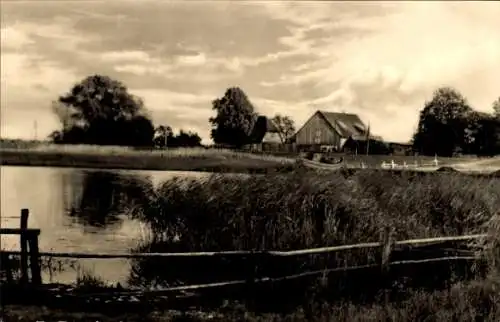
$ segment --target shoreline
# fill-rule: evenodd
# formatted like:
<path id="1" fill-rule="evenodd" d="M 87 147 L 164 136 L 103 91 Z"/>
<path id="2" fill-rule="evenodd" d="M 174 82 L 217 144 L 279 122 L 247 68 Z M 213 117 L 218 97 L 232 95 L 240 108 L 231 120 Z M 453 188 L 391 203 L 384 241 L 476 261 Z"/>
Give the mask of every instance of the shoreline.
<path id="1" fill-rule="evenodd" d="M 288 167 L 293 167 L 294 159 L 265 157 L 250 154 L 223 152 L 218 153 L 201 151 L 194 153 L 188 153 L 184 155 L 167 151 L 163 153 L 147 151 L 141 154 L 141 151 L 119 154 L 83 152 L 48 151 L 24 150 L 1 150 L 1 166 L 9 166 L 79 168 L 117 170 L 171 171 L 186 171 L 232 173 L 259 173 L 278 172 Z"/>
<path id="2" fill-rule="evenodd" d="M 348 160 L 353 157 L 346 157 L 347 163 L 337 165 L 302 159 L 298 156 L 294 158 L 226 150 L 212 150 L 198 149 L 151 151 L 121 151 L 117 152 L 103 151 L 79 151 L 18 149 L 0 149 L 0 166 L 36 167 L 49 167 L 87 169 L 120 170 L 149 171 L 185 171 L 215 173 L 258 174 L 267 174 L 292 172 L 298 168 L 298 163 L 308 170 L 330 171 L 338 171 L 344 169 L 357 171 L 368 170 L 383 170 L 393 172 L 415 172 L 419 173 L 440 172 L 451 172 L 479 176 L 498 176 L 500 168 L 495 166 L 477 167 L 468 167 L 464 160 L 459 158 L 454 160 L 445 158 L 438 167 L 429 165 L 418 168 L 411 167 L 406 169 L 401 167 L 391 168 L 376 167 L 373 161 L 385 158 L 391 158 L 391 156 L 374 155 L 370 165 L 364 169 L 357 165 L 359 161 Z M 454 168 L 450 171 L 438 170 L 441 168 Z M 478 161 L 470 161 L 471 165 Z"/>

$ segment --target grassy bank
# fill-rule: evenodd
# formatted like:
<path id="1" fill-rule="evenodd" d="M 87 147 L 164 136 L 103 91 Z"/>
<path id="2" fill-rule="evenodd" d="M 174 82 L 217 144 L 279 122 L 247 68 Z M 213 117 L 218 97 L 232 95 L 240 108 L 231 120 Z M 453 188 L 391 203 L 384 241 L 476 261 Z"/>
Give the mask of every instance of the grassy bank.
<path id="1" fill-rule="evenodd" d="M 239 321 L 255 322 L 260 321 L 312 321 L 316 322 L 339 321 L 399 321 L 403 322 L 420 321 L 479 321 L 492 322 L 500 320 L 500 283 L 498 278 L 464 283 L 458 283 L 445 290 L 430 291 L 408 290 L 405 298 L 385 305 L 382 301 L 361 305 L 346 301 L 339 301 L 335 303 L 313 302 L 303 305 L 288 313 L 259 313 L 253 312 L 243 305 L 233 304 L 225 305 L 218 308 L 206 310 L 200 308 L 180 311 L 166 308 L 147 311 L 132 311 L 123 306 L 122 310 L 117 310 L 105 312 L 97 312 L 81 308 L 59 308 L 43 306 L 7 305 L 2 313 L 3 321 L 90 321 Z"/>
<path id="2" fill-rule="evenodd" d="M 250 173 L 264 173 L 280 171 L 294 164 L 294 160 L 287 158 L 261 155 L 223 150 L 197 148 L 189 149 L 176 149 L 161 151 L 146 150 L 142 151 L 116 147 L 112 148 L 100 147 L 72 146 L 44 146 L 39 148 L 25 149 L 1 149 L 1 165 L 26 166 L 42 166 L 88 168 L 115 169 L 148 170 L 195 171 Z"/>

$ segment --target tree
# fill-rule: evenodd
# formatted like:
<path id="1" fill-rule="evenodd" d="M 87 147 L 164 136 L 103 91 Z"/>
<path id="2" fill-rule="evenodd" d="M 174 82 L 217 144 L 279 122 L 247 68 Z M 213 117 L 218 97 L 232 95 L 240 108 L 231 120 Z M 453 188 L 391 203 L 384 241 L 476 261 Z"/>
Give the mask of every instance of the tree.
<path id="1" fill-rule="evenodd" d="M 493 103 L 493 107 L 494 115 L 498 118 L 500 118 L 500 97 L 498 97 Z"/>
<path id="2" fill-rule="evenodd" d="M 173 132 L 171 127 L 167 125 L 159 125 L 155 130 L 154 141 L 154 145 L 157 147 L 166 147 L 169 145 L 169 141 L 171 140 L 173 136 Z"/>
<path id="3" fill-rule="evenodd" d="M 493 115 L 485 113 L 475 112 L 475 118 L 473 123 L 474 127 L 473 135 L 474 139 L 472 140 L 473 144 L 473 153 L 478 155 L 491 156 L 496 154 L 500 154 L 500 119 Z"/>
<path id="4" fill-rule="evenodd" d="M 251 136 L 257 116 L 254 111 L 254 107 L 243 90 L 237 87 L 232 87 L 227 89 L 223 97 L 212 102 L 212 109 L 216 111 L 216 116 L 208 119 L 212 126 L 211 136 L 216 144 L 225 144 L 239 147 L 251 142 Z"/>
<path id="5" fill-rule="evenodd" d="M 273 123 L 275 124 L 277 128 L 278 134 L 282 143 L 286 143 L 293 135 L 295 132 L 295 127 L 294 122 L 290 117 L 277 114 L 272 119 Z"/>
<path id="6" fill-rule="evenodd" d="M 268 124 L 268 120 L 266 116 L 259 115 L 256 119 L 256 120 L 253 127 L 251 136 L 250 141 L 250 143 L 261 143 L 267 131 Z"/>
<path id="7" fill-rule="evenodd" d="M 201 146 L 201 137 L 196 133 L 190 132 L 186 132 L 182 130 L 180 130 L 179 134 L 174 137 L 173 141 L 173 145 L 179 147 L 192 147 Z"/>
<path id="8" fill-rule="evenodd" d="M 430 101 L 426 102 L 424 107 L 421 111 L 417 131 L 414 136 L 414 148 L 421 153 L 427 155 L 432 155 L 436 154 L 444 156 L 451 156 L 455 152 L 462 150 L 468 146 L 466 129 L 468 127 L 469 119 L 473 111 L 464 97 L 457 91 L 448 87 L 442 87 L 435 91 L 433 97 Z"/>
<path id="9" fill-rule="evenodd" d="M 166 125 L 162 125 L 155 128 L 155 133 L 154 142 L 156 147 L 192 147 L 201 146 L 201 137 L 196 133 L 188 131 L 180 130 L 179 134 L 174 135 L 171 127 Z"/>
<path id="10" fill-rule="evenodd" d="M 146 112 L 143 101 L 139 98 L 129 93 L 125 85 L 118 81 L 102 75 L 93 75 L 86 78 L 74 85 L 68 93 L 60 97 L 57 103 L 53 103 L 53 108 L 63 124 L 60 140 L 63 143 L 98 144 L 105 145 L 151 146 L 153 142 L 154 128 Z"/>

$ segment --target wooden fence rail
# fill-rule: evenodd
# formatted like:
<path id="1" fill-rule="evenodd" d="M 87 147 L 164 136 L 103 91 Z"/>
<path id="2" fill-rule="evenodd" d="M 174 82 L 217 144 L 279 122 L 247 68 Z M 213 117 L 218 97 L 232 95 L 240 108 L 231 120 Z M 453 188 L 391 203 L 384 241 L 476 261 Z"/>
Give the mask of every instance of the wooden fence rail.
<path id="1" fill-rule="evenodd" d="M 431 245 L 443 245 L 450 242 L 459 242 L 479 240 L 485 238 L 488 234 L 476 234 L 472 235 L 440 237 L 394 241 L 393 237 L 394 233 L 389 227 L 381 233 L 380 242 L 375 242 L 297 250 L 285 251 L 238 251 L 171 253 L 116 253 L 112 254 L 98 253 L 39 252 L 38 245 L 39 229 L 28 229 L 28 223 L 29 210 L 23 209 L 21 213 L 21 228 L 0 228 L 0 234 L 20 234 L 21 246 L 21 251 L 0 251 L 4 255 L 20 255 L 21 281 L 25 284 L 28 280 L 28 258 L 31 270 L 31 283 L 36 284 L 42 284 L 40 264 L 41 257 L 89 259 L 123 259 L 146 258 L 168 258 L 205 257 L 229 257 L 233 256 L 249 258 L 251 262 L 255 264 L 255 260 L 264 256 L 285 257 L 324 254 L 357 249 L 380 249 L 381 258 L 379 266 L 384 277 L 391 265 L 416 264 L 432 261 L 455 260 L 477 260 L 478 258 L 473 251 L 462 251 L 463 256 L 448 256 L 436 258 L 391 262 L 390 258 L 393 251 L 400 249 L 416 249 Z M 317 271 L 302 273 L 287 277 L 281 277 L 276 279 L 287 279 L 342 270 L 360 269 L 374 266 L 372 265 L 365 266 L 330 268 Z M 242 281 L 231 281 L 213 284 L 220 286 L 238 284 Z M 268 278 L 263 279 L 253 275 L 250 279 L 255 282 L 260 280 L 264 281 L 273 280 Z M 195 288 L 199 286 L 186 286 L 185 289 Z M 9 270 L 4 263 L 4 268 Z M 245 283 L 249 282 L 248 278 Z"/>
<path id="2" fill-rule="evenodd" d="M 115 295 L 124 294 L 130 295 L 133 294 L 154 294 L 158 295 L 182 291 L 187 291 L 209 289 L 248 284 L 249 280 L 237 280 L 202 284 L 186 285 L 150 290 L 142 290 L 118 291 L 114 292 Z M 257 284 L 264 283 L 270 283 L 316 276 L 325 276 L 332 273 L 339 272 L 343 272 L 375 268 L 379 266 L 378 264 L 368 264 L 364 265 L 350 266 L 345 267 L 327 268 L 319 270 L 309 271 L 291 275 L 276 277 L 267 277 L 257 278 L 252 282 Z M 477 261 L 482 259 L 481 257 L 471 256 L 450 256 L 446 257 L 434 258 L 418 260 L 411 260 L 388 262 L 388 266 L 412 265 L 436 262 L 460 260 L 471 261 Z"/>
<path id="3" fill-rule="evenodd" d="M 287 251 L 231 251 L 209 252 L 191 252 L 169 253 L 90 253 L 68 252 L 39 252 L 39 256 L 43 257 L 64 258 L 91 259 L 129 259 L 150 258 L 201 257 L 205 257 L 254 256 L 259 255 L 280 256 L 284 257 L 293 256 L 322 254 L 357 249 L 380 248 L 384 244 L 380 242 L 372 242 L 370 243 L 365 243 L 308 249 Z M 408 246 L 415 248 L 432 245 L 437 245 L 449 242 L 457 242 L 471 240 L 478 240 L 486 237 L 488 234 L 476 234 L 472 235 L 441 237 L 395 241 L 393 246 Z M 11 255 L 21 255 L 20 251 L 2 251 L 3 253 Z"/>

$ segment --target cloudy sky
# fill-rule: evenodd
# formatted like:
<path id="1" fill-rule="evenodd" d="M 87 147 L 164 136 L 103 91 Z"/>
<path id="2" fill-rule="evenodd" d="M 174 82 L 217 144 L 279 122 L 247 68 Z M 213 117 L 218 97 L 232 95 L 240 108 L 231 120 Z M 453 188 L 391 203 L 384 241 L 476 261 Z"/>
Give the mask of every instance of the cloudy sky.
<path id="1" fill-rule="evenodd" d="M 223 95 L 228 86 L 240 86 L 248 95 L 259 113 L 271 116 L 278 112 L 292 116 L 299 128 L 315 110 L 357 112 L 365 122 L 370 122 L 373 131 L 389 140 L 407 141 L 415 128 L 419 111 L 435 89 L 444 85 L 456 87 L 477 110 L 489 111 L 493 102 L 500 94 L 500 6 L 497 2 L 350 2 L 196 1 L 1 1 L 1 137 L 33 138 L 35 120 L 39 139 L 58 128 L 59 124 L 51 109 L 51 101 L 67 91 L 76 82 L 91 74 L 105 74 L 124 82 L 131 91 L 144 99 L 155 123 L 197 131 L 206 141 L 209 137 L 208 118 L 212 115 L 211 100 Z"/>

